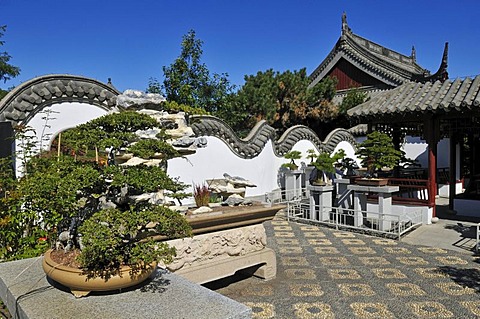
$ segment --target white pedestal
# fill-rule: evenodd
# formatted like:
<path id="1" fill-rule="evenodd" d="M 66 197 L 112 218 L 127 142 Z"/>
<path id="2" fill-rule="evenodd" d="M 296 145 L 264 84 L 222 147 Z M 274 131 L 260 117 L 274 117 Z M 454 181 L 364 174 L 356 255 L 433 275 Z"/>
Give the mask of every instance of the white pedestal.
<path id="1" fill-rule="evenodd" d="M 322 221 L 330 219 L 330 214 L 332 205 L 332 201 L 333 185 L 321 186 L 308 185 L 307 188 L 309 192 L 310 214 L 310 219 Z"/>
<path id="2" fill-rule="evenodd" d="M 292 171 L 285 171 L 285 192 L 286 200 L 288 201 L 301 198 L 302 186 L 302 181 L 303 171 L 299 170 L 296 170 Z"/>
<path id="3" fill-rule="evenodd" d="M 367 193 L 372 192 L 378 193 L 378 200 L 379 226 L 379 230 L 387 230 L 390 226 L 390 220 L 386 219 L 384 214 L 392 214 L 392 193 L 399 191 L 399 186 L 381 186 L 377 187 L 356 185 L 348 185 L 347 189 L 354 191 L 354 205 L 355 215 L 354 226 L 358 226 L 363 225 L 363 215 L 367 208 Z"/>

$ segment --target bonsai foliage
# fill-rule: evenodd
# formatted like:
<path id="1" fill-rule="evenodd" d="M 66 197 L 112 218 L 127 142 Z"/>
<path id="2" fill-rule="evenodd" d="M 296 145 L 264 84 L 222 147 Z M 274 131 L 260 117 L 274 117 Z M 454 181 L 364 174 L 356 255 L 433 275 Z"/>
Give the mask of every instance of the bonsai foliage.
<path id="1" fill-rule="evenodd" d="M 290 161 L 291 162 L 282 164 L 282 166 L 291 170 L 295 170 L 299 167 L 298 166 L 295 162 L 295 160 L 298 160 L 302 158 L 302 155 L 300 151 L 293 150 L 285 154 L 285 159 L 289 159 Z"/>
<path id="2" fill-rule="evenodd" d="M 335 164 L 345 156 L 345 153 L 343 149 L 341 149 L 332 155 L 326 152 L 323 152 L 318 155 L 316 160 L 312 163 L 317 169 L 317 170 L 322 172 L 331 174 L 335 173 Z"/>
<path id="3" fill-rule="evenodd" d="M 356 170 L 359 168 L 356 161 L 353 159 L 348 157 L 344 157 L 340 162 L 340 165 L 345 172 L 345 175 L 350 176 L 352 176 L 356 174 Z"/>
<path id="4" fill-rule="evenodd" d="M 314 149 L 308 149 L 307 152 L 307 158 L 311 159 L 310 160 L 310 164 L 313 164 L 313 162 L 316 158 L 318 155 Z"/>
<path id="5" fill-rule="evenodd" d="M 82 242 L 83 248 L 78 260 L 87 274 L 92 277 L 101 277 L 107 279 L 118 272 L 121 266 L 126 265 L 132 267 L 132 275 L 140 273 L 153 262 L 170 263 L 175 253 L 175 249 L 170 247 L 166 243 L 156 242 L 149 236 L 152 232 L 174 238 L 190 236 L 190 227 L 188 223 L 183 217 L 163 206 L 157 206 L 149 209 L 137 210 L 104 209 L 96 213 L 88 219 L 79 227 L 79 231 L 82 235 Z"/>
<path id="6" fill-rule="evenodd" d="M 187 186 L 168 176 L 164 168 L 167 159 L 179 155 L 165 140 L 167 135 L 161 133 L 152 143 L 142 139 L 134 132 L 156 127 L 160 124 L 148 115 L 130 112 L 107 115 L 79 126 L 64 135 L 70 149 L 67 153 L 56 156 L 44 154 L 30 158 L 26 166 L 25 175 L 15 180 L 11 163 L 1 163 L 0 204 L 0 260 L 23 258 L 39 255 L 53 244 L 52 238 L 59 237 L 58 246 L 66 250 L 81 249 L 80 261 L 84 270 L 92 276 L 103 276 L 107 278 L 118 271 L 121 264 L 134 264 L 141 260 L 138 270 L 154 260 L 168 262 L 174 254 L 174 250 L 161 243 L 153 243 L 148 236 L 157 235 L 176 238 L 190 235 L 190 228 L 183 216 L 164 207 L 156 198 L 154 202 L 137 195 L 146 193 L 156 195 L 169 194 L 178 200 L 188 195 L 182 192 Z M 103 156 L 107 155 L 106 147 L 110 148 L 111 152 L 130 152 L 147 157 L 161 153 L 158 165 L 117 166 L 112 160 L 107 166 L 88 157 L 81 159 L 75 155 L 80 152 L 88 154 L 94 149 Z"/>
<path id="7" fill-rule="evenodd" d="M 356 154 L 361 160 L 362 166 L 367 167 L 367 175 L 370 177 L 375 176 L 377 172 L 384 168 L 392 168 L 397 165 L 401 159 L 402 153 L 401 151 L 395 149 L 391 137 L 384 133 L 375 131 L 367 135 L 367 139 L 361 144 Z"/>

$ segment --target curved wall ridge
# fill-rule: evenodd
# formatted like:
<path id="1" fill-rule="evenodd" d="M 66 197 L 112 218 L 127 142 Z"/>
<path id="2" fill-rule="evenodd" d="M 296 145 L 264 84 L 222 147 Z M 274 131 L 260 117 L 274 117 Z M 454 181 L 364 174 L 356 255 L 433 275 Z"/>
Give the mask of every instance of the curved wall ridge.
<path id="1" fill-rule="evenodd" d="M 247 137 L 243 139 L 239 138 L 229 125 L 222 120 L 213 116 L 197 115 L 191 117 L 192 121 L 191 126 L 194 132 L 198 136 L 212 136 L 218 138 L 224 142 L 234 154 L 243 159 L 250 159 L 259 155 L 269 140 L 272 140 L 273 150 L 276 156 L 282 157 L 288 152 L 299 142 L 303 140 L 309 141 L 320 151 L 333 152 L 340 142 L 345 141 L 356 147 L 356 142 L 354 136 L 348 131 L 344 129 L 336 129 L 329 133 L 325 140 L 322 142 L 316 133 L 307 126 L 299 125 L 294 126 L 286 130 L 279 139 L 276 138 L 275 129 L 267 124 L 264 120 L 260 121 L 250 132 Z"/>
<path id="2" fill-rule="evenodd" d="M 198 136 L 211 136 L 216 137 L 223 141 L 235 155 L 241 158 L 250 159 L 258 156 L 269 140 L 275 141 L 276 131 L 264 121 L 259 121 L 250 132 L 247 137 L 243 139 L 239 138 L 230 126 L 222 120 L 213 116 L 199 115 L 191 117 L 191 126 L 194 132 Z"/>
<path id="3" fill-rule="evenodd" d="M 21 124 L 28 123 L 33 116 L 49 105 L 66 102 L 75 102 L 92 104 L 100 107 L 108 111 L 116 108 L 116 96 L 120 94 L 116 89 L 108 85 L 93 79 L 80 76 L 57 74 L 38 77 L 23 83 L 8 93 L 0 102 L 0 121 L 10 121 L 16 124 Z"/>

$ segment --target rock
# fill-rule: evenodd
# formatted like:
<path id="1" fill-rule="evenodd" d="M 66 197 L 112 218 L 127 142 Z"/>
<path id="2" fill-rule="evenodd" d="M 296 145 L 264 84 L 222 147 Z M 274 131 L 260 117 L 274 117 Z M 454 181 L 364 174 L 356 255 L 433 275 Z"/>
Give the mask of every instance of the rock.
<path id="1" fill-rule="evenodd" d="M 134 133 L 139 137 L 145 139 L 156 139 L 157 134 L 161 132 L 161 129 L 159 128 L 151 128 L 153 129 L 145 130 L 138 130 Z"/>
<path id="2" fill-rule="evenodd" d="M 207 180 L 207 184 L 209 185 L 209 189 L 214 193 L 230 195 L 233 194 L 244 194 L 246 189 L 245 188 L 245 187 L 236 188 L 233 184 L 229 183 L 224 179 L 215 179 L 211 180 Z"/>
<path id="3" fill-rule="evenodd" d="M 164 203 L 164 199 L 163 192 L 159 191 L 161 192 L 145 193 L 144 193 L 140 195 L 132 195 L 128 197 L 136 203 L 144 202 L 147 201 L 148 203 L 156 205 L 160 205 Z"/>
<path id="4" fill-rule="evenodd" d="M 250 199 L 244 199 L 244 201 L 240 204 L 244 206 L 249 206 L 253 205 L 254 202 Z"/>
<path id="5" fill-rule="evenodd" d="M 237 206 L 243 203 L 244 202 L 244 198 L 241 196 L 237 194 L 232 194 L 234 195 L 230 195 L 222 204 L 222 205 L 227 206 Z"/>
<path id="6" fill-rule="evenodd" d="M 195 146 L 198 148 L 202 148 L 206 147 L 208 142 L 206 138 L 204 137 L 199 137 L 201 138 L 197 138 L 196 141 Z"/>
<path id="7" fill-rule="evenodd" d="M 225 173 L 223 175 L 224 177 L 227 181 L 228 182 L 232 184 L 236 187 L 256 187 L 256 185 L 249 181 L 241 177 L 237 176 L 230 176 L 229 174 Z"/>
<path id="8" fill-rule="evenodd" d="M 202 206 L 192 211 L 193 216 L 194 215 L 206 213 L 209 213 L 213 211 L 213 209 L 207 206 Z"/>
<path id="9" fill-rule="evenodd" d="M 158 166 L 163 161 L 160 159 L 145 159 L 138 157 L 133 157 L 123 163 L 119 164 L 121 166 L 136 166 L 142 164 L 146 165 L 147 166 Z"/>
<path id="10" fill-rule="evenodd" d="M 117 95 L 116 102 L 117 106 L 124 108 L 135 108 L 139 109 L 144 108 L 151 107 L 159 108 L 163 102 L 167 101 L 162 95 L 158 94 L 151 93 L 147 93 L 137 90 L 133 90 L 129 89 L 124 91 L 123 94 Z"/>
<path id="11" fill-rule="evenodd" d="M 101 196 L 99 199 L 99 205 L 98 205 L 100 210 L 112 208 L 116 208 L 117 206 L 116 204 L 110 201 L 107 201 L 105 196 Z"/>
<path id="12" fill-rule="evenodd" d="M 177 147 L 188 147 L 194 144 L 195 143 L 195 139 L 190 137 L 183 137 L 181 138 L 176 140 L 172 142 L 172 146 Z"/>

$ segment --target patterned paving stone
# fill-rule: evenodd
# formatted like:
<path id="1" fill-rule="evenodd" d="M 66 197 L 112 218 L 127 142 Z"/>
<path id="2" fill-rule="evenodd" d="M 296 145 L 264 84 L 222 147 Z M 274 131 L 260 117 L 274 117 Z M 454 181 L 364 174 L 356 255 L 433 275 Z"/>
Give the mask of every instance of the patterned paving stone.
<path id="1" fill-rule="evenodd" d="M 268 246 L 277 252 L 277 277 L 267 282 L 254 277 L 248 277 L 218 289 L 217 291 L 252 308 L 254 318 L 401 318 L 480 318 L 480 266 L 475 257 L 436 247 L 422 246 L 412 246 L 396 240 L 367 236 L 362 234 L 280 220 L 265 223 Z"/>

